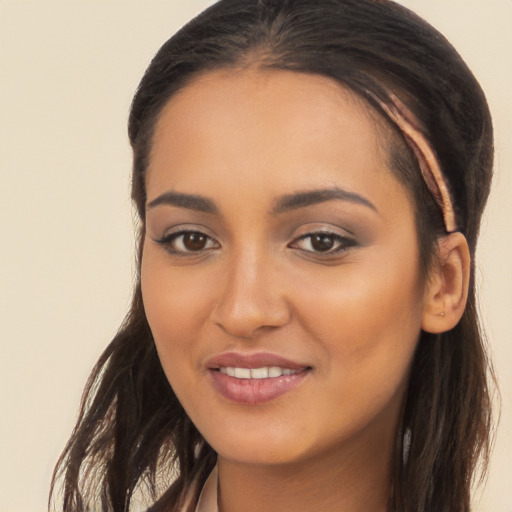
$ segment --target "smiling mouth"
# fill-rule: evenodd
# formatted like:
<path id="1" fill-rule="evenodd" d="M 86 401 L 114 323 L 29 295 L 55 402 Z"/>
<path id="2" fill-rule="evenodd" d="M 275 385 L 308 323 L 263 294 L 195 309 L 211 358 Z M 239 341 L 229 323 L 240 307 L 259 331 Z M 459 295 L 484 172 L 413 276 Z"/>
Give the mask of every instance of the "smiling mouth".
<path id="1" fill-rule="evenodd" d="M 309 377 L 313 368 L 272 354 L 262 354 L 244 355 L 231 353 L 221 355 L 212 359 L 207 366 L 209 376 L 214 389 L 225 399 L 234 404 L 255 406 L 267 403 L 292 392 L 302 385 Z"/>

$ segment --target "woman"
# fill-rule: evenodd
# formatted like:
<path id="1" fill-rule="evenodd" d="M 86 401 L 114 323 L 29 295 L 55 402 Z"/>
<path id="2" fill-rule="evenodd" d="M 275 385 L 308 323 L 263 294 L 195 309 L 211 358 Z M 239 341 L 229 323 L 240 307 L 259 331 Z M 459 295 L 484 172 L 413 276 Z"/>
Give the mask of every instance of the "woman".
<path id="1" fill-rule="evenodd" d="M 55 472 L 64 480 L 64 510 L 131 510 L 140 496 L 149 496 L 152 511 L 320 510 L 469 511 L 471 482 L 478 462 L 487 462 L 490 425 L 489 370 L 480 334 L 474 294 L 474 256 L 481 215 L 489 190 L 492 165 L 492 127 L 483 92 L 456 52 L 439 33 L 401 6 L 388 1 L 322 0 L 273 1 L 223 0 L 206 11 L 163 45 L 146 72 L 132 103 L 129 132 L 134 153 L 133 198 L 141 218 L 139 276 L 131 310 L 121 330 L 100 359 L 87 386 L 78 423 Z"/>

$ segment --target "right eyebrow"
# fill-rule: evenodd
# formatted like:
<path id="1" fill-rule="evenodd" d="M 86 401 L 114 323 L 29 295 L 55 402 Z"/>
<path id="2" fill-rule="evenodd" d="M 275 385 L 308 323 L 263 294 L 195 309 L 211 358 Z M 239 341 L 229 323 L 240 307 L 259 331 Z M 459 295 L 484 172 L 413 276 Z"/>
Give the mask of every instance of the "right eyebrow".
<path id="1" fill-rule="evenodd" d="M 358 204 L 365 206 L 378 213 L 378 210 L 374 204 L 365 197 L 353 192 L 334 187 L 335 188 L 319 189 L 304 191 L 291 194 L 280 197 L 276 202 L 272 211 L 274 215 L 293 210 L 321 203 L 332 200 L 340 200 Z"/>
<path id="2" fill-rule="evenodd" d="M 218 214 L 219 210 L 215 203 L 210 199 L 203 196 L 167 191 L 154 199 L 146 205 L 148 210 L 160 205 L 170 205 L 212 214 Z"/>

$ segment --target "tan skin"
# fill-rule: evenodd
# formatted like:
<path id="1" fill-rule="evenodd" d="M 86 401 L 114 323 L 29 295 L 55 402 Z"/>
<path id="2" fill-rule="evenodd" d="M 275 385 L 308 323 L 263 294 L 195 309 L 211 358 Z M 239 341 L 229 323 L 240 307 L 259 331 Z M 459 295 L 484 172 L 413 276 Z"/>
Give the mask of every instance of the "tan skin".
<path id="1" fill-rule="evenodd" d="M 222 512 L 251 511 L 385 511 L 390 489 L 390 460 L 410 365 L 421 328 L 438 333 L 454 327 L 463 312 L 468 287 L 469 257 L 464 237 L 457 232 L 440 240 L 438 264 L 427 282 L 420 270 L 413 209 L 408 193 L 388 168 L 381 123 L 361 99 L 325 77 L 281 71 L 263 71 L 255 68 L 211 72 L 192 82 L 170 100 L 157 123 L 146 183 L 148 202 L 142 266 L 142 288 L 146 312 L 165 373 L 191 419 L 218 454 L 219 480 L 219 508 Z M 227 353 L 244 356 L 264 353 L 286 358 L 301 367 L 300 379 L 276 398 L 246 404 L 221 393 L 214 383 L 220 372 L 210 361 Z M 297 194 L 320 190 L 326 193 L 297 198 Z"/>

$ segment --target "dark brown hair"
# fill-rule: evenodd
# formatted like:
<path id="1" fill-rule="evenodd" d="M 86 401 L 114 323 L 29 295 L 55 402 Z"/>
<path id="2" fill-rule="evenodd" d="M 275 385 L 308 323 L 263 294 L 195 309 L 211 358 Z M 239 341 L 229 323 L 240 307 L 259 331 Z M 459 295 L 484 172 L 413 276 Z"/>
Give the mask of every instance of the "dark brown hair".
<path id="1" fill-rule="evenodd" d="M 219 68 L 238 68 L 255 63 L 265 69 L 282 69 L 323 75 L 336 80 L 368 101 L 368 106 L 384 116 L 377 100 L 388 103 L 390 90 L 414 112 L 438 157 L 454 201 L 458 227 L 466 237 L 473 257 L 482 213 L 488 195 L 492 171 L 493 146 L 490 114 L 482 90 L 462 59 L 441 34 L 408 10 L 388 0 L 222 0 L 199 15 L 163 45 L 149 66 L 133 99 L 129 123 L 129 134 L 134 156 L 132 194 L 141 219 L 140 258 L 145 210 L 145 178 L 154 127 L 164 105 L 180 89 L 202 73 Z M 62 511 L 129 511 L 134 496 L 145 489 L 155 511 L 180 511 L 191 495 L 190 509 L 217 456 L 190 421 L 173 392 L 161 368 L 144 311 L 138 275 L 131 309 L 121 328 L 96 365 L 86 387 L 77 424 L 55 470 L 52 491 L 60 480 L 63 486 Z M 488 380 L 492 373 L 478 322 L 473 275 L 473 262 L 469 298 L 462 319 L 453 330 L 436 336 L 422 331 L 413 362 L 395 452 L 390 510 L 404 512 L 469 512 L 471 487 L 479 461 L 484 475 L 489 453 L 491 425 L 491 402 Z M 417 164 L 398 132 L 389 125 L 391 167 L 408 189 L 415 203 L 419 244 L 426 272 L 434 259 L 437 238 L 445 234 L 441 214 L 424 183 Z"/>

